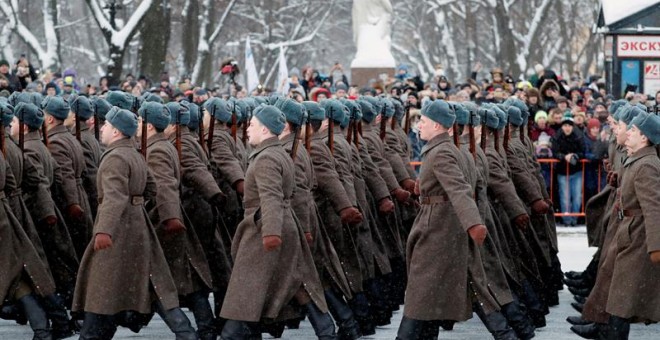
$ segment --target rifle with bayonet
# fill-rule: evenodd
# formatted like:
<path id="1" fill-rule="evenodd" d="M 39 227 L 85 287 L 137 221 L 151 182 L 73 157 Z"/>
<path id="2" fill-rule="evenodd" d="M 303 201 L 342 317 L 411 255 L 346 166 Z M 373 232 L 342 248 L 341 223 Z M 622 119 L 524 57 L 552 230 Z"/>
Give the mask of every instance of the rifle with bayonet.
<path id="1" fill-rule="evenodd" d="M 383 107 L 381 111 L 380 132 L 379 136 L 381 140 L 385 140 L 386 134 L 387 123 L 386 112 L 387 104 L 383 102 Z"/>
<path id="2" fill-rule="evenodd" d="M 330 105 L 328 109 L 329 110 L 328 115 L 328 146 L 332 155 L 334 155 L 334 116 L 333 107 Z"/>
<path id="3" fill-rule="evenodd" d="M 410 130 L 410 118 L 409 116 L 412 105 L 410 102 L 411 101 L 406 101 L 405 108 L 405 113 L 404 118 L 405 116 L 404 126 L 404 130 L 406 134 L 407 136 Z"/>
<path id="4" fill-rule="evenodd" d="M 300 119 L 300 120 L 294 129 L 294 138 L 292 147 L 290 155 L 293 161 L 294 160 L 295 161 L 300 142 L 300 140 L 301 136 L 300 136 L 302 125 L 304 124 L 305 116 L 305 110 L 303 107 Z"/>
<path id="5" fill-rule="evenodd" d="M 232 115 L 231 118 L 231 122 L 232 126 L 231 127 L 231 135 L 235 144 L 237 141 L 237 118 L 236 107 L 237 105 L 235 100 L 233 103 Z"/>
<path id="6" fill-rule="evenodd" d="M 474 124 L 474 117 L 476 113 L 472 110 L 470 110 L 469 113 L 468 132 L 469 130 L 469 150 L 475 160 L 476 160 L 476 143 L 475 132 L 473 122 Z"/>
<path id="7" fill-rule="evenodd" d="M 141 153 L 145 160 L 147 159 L 147 124 L 148 110 L 144 110 L 144 117 L 142 117 L 141 141 Z"/>
<path id="8" fill-rule="evenodd" d="M 79 111 L 80 109 L 79 100 L 75 100 L 76 104 L 74 113 L 75 115 L 75 136 L 79 143 L 80 141 L 81 143 L 81 131 L 80 124 Z"/>

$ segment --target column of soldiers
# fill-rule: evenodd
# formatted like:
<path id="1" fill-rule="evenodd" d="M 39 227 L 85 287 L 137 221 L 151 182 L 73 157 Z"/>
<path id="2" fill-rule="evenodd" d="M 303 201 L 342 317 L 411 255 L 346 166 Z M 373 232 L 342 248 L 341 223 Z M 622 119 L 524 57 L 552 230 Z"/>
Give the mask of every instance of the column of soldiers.
<path id="1" fill-rule="evenodd" d="M 356 339 L 390 323 L 392 313 L 405 304 L 398 339 L 432 339 L 475 313 L 495 339 L 532 339 L 535 328 L 544 327 L 548 307 L 558 304 L 557 292 L 562 286 L 552 207 L 525 129 L 528 118 L 527 106 L 516 98 L 499 105 L 434 101 L 422 108 L 421 138 L 427 141 L 419 174 L 410 166 L 407 132 L 410 107 L 394 99 L 364 96 L 357 100 L 327 100 L 301 103 L 283 97 L 212 98 L 198 105 L 184 101 L 166 103 L 153 94 L 138 98 L 114 90 L 104 98 L 41 98 L 39 94 L 21 93 L 1 103 L 3 130 L 0 175 L 3 251 L 0 284 L 3 303 L 2 316 L 31 326 L 37 339 L 61 339 L 80 331 L 80 339 L 111 339 L 120 325 L 138 333 L 157 311 L 178 339 L 255 339 L 265 332 L 278 337 L 306 316 L 319 339 Z M 616 330 L 638 320 L 626 310 L 607 309 L 609 320 L 591 319 Z M 635 139 L 656 145 L 653 116 L 631 127 Z M 619 194 L 610 202 L 638 225 L 647 203 L 625 210 Z M 616 237 L 602 235 L 603 258 L 617 259 Z M 608 292 L 614 275 L 622 275 L 613 264 L 602 284 Z M 624 128 L 636 118 L 629 108 L 621 119 Z M 188 308 L 194 315 L 196 330 L 181 309 Z M 607 235 L 616 232 L 618 224 L 607 226 Z"/>
<path id="2" fill-rule="evenodd" d="M 658 158 L 660 138 L 660 118 L 657 114 L 647 113 L 645 107 L 631 104 L 625 101 L 616 101 L 608 108 L 611 113 L 610 122 L 613 132 L 610 142 L 607 166 L 608 173 L 606 188 L 588 202 L 586 208 L 589 245 L 598 248 L 589 266 L 582 272 L 567 272 L 565 281 L 576 300 L 572 305 L 581 315 L 568 317 L 567 321 L 572 324 L 571 330 L 583 338 L 596 339 L 628 339 L 630 323 L 657 322 L 660 315 L 655 299 L 658 289 L 658 265 L 660 258 L 657 237 L 657 210 L 660 162 Z"/>

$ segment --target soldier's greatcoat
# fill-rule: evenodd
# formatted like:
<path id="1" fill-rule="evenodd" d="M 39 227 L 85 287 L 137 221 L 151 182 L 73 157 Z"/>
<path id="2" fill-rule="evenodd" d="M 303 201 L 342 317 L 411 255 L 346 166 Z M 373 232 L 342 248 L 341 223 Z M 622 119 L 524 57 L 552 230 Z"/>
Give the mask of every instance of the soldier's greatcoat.
<path id="1" fill-rule="evenodd" d="M 177 151 L 162 132 L 148 138 L 147 145 L 147 163 L 157 183 L 157 190 L 156 205 L 149 213 L 152 221 L 156 227 L 156 231 L 179 294 L 185 296 L 204 288 L 212 288 L 210 273 L 207 261 L 193 226 L 188 224 L 182 213 L 180 198 L 180 176 L 181 172 L 178 160 Z M 178 219 L 187 226 L 186 231 L 173 235 L 167 235 L 163 228 L 163 223 L 170 219 Z"/>
<path id="2" fill-rule="evenodd" d="M 84 252 L 87 245 L 91 239 L 92 225 L 91 209 L 89 205 L 88 197 L 83 187 L 83 173 L 86 168 L 83 150 L 80 144 L 64 125 L 59 125 L 48 130 L 48 148 L 59 167 L 61 175 L 61 182 L 56 178 L 55 184 L 54 199 L 63 213 L 67 207 L 74 204 L 80 205 L 84 214 L 82 221 L 77 221 L 66 216 L 66 223 L 77 253 L 80 258 Z"/>
<path id="3" fill-rule="evenodd" d="M 83 185 L 88 197 L 93 219 L 96 215 L 98 204 L 98 197 L 96 189 L 96 177 L 100 160 L 101 152 L 101 148 L 99 143 L 94 136 L 94 131 L 89 129 L 88 125 L 81 122 L 81 139 L 80 143 L 82 147 L 86 168 L 83 178 Z"/>
<path id="4" fill-rule="evenodd" d="M 72 310 L 90 312 L 107 315 L 113 315 L 122 311 L 131 310 L 146 314 L 152 313 L 152 302 L 158 299 L 166 310 L 178 307 L 177 290 L 154 229 L 149 220 L 144 207 L 145 200 L 154 200 L 156 195 L 156 184 L 143 157 L 137 152 L 132 139 L 123 139 L 110 144 L 102 156 L 97 177 L 97 185 L 100 203 L 94 227 L 94 234 L 105 233 L 111 236 L 113 243 L 111 248 L 94 251 L 94 242 L 90 242 L 85 252 L 80 266 Z"/>
<path id="5" fill-rule="evenodd" d="M 629 319 L 633 322 L 660 322 L 660 265 L 651 262 L 649 254 L 660 250 L 660 210 L 657 205 L 660 200 L 660 162 L 655 147 L 646 146 L 629 157 L 623 166 L 625 169 L 619 190 L 618 203 L 623 215 L 614 242 L 617 250 L 606 312 L 616 316 Z"/>
<path id="6" fill-rule="evenodd" d="M 468 293 L 469 236 L 467 230 L 474 225 L 482 224 L 477 207 L 474 201 L 472 188 L 466 181 L 459 165 L 463 160 L 460 152 L 452 143 L 449 135 L 445 133 L 431 139 L 422 150 L 423 165 L 419 176 L 421 200 L 430 204 L 423 204 L 414 222 L 406 247 L 406 256 L 408 271 L 408 285 L 406 289 L 404 315 L 409 318 L 420 320 L 453 320 L 460 321 L 469 319 L 472 315 L 471 300 Z"/>
<path id="7" fill-rule="evenodd" d="M 262 142 L 251 154 L 245 180 L 245 192 L 244 199 L 245 215 L 238 227 L 232 245 L 232 254 L 234 266 L 220 316 L 227 319 L 254 322 L 277 319 L 285 305 L 289 303 L 302 286 L 308 292 L 312 300 L 322 312 L 328 312 L 323 292 L 302 227 L 295 218 L 291 205 L 291 201 L 295 187 L 295 171 L 293 162 L 275 136 Z M 275 235 L 281 237 L 282 243 L 276 250 L 265 251 L 262 237 Z"/>

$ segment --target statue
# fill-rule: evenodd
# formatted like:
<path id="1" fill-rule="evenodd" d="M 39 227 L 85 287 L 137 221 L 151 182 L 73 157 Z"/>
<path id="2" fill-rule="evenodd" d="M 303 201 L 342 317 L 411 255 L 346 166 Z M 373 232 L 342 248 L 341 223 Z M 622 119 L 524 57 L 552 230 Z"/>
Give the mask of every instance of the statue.
<path id="1" fill-rule="evenodd" d="M 393 9 L 390 0 L 354 0 L 352 12 L 354 41 L 357 48 L 357 52 L 355 57 L 351 64 L 351 68 L 392 68 L 396 67 L 394 58 L 390 51 L 391 45 L 391 24 Z"/>

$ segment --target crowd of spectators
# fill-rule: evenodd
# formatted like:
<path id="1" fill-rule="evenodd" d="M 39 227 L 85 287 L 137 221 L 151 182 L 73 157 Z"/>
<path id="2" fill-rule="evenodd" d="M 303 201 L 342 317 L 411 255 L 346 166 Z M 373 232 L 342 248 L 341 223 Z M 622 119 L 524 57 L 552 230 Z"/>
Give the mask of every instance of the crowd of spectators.
<path id="1" fill-rule="evenodd" d="M 404 64 L 397 67 L 394 76 L 383 75 L 377 79 L 372 79 L 367 87 L 359 87 L 351 84 L 342 65 L 336 62 L 326 74 L 310 66 L 290 71 L 288 82 L 274 89 L 259 86 L 250 93 L 238 83 L 228 82 L 222 86 L 204 88 L 191 83 L 190 77 L 182 76 L 175 83 L 167 72 L 163 72 L 157 82 L 143 76 L 127 75 L 113 85 L 111 78 L 101 77 L 97 83 L 80 82 L 74 69 L 70 68 L 61 72 L 40 74 L 22 55 L 13 67 L 5 60 L 0 60 L 0 96 L 8 96 L 15 91 L 28 91 L 39 92 L 46 96 L 61 96 L 65 98 L 73 94 L 88 96 L 102 96 L 109 90 L 121 90 L 140 97 L 148 92 L 160 96 L 165 101 L 187 100 L 200 103 L 213 96 L 226 97 L 265 96 L 282 90 L 286 84 L 289 92 L 283 94 L 300 101 L 307 100 L 319 101 L 325 98 L 339 98 L 356 99 L 361 95 L 388 95 L 410 105 L 409 135 L 413 161 L 420 161 L 422 143 L 416 129 L 421 107 L 430 101 L 437 99 L 459 102 L 470 101 L 477 103 L 500 103 L 514 95 L 526 102 L 530 110 L 529 135 L 534 144 L 548 188 L 561 212 L 579 213 L 588 199 L 602 189 L 606 183 L 603 162 L 606 158 L 611 133 L 608 120 L 611 113 L 607 109 L 615 97 L 606 91 L 605 83 L 597 75 L 585 79 L 576 74 L 569 79 L 563 79 L 553 71 L 539 65 L 534 66 L 535 72 L 527 79 L 518 81 L 498 67 L 485 73 L 478 62 L 470 77 L 461 83 L 449 80 L 442 67 L 438 66 L 432 79 L 425 81 L 412 73 L 411 68 Z M 660 98 L 660 91 L 652 97 L 632 92 L 625 93 L 625 100 L 657 109 Z M 579 221 L 575 217 L 563 216 L 563 224 L 574 225 Z"/>

